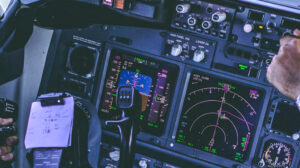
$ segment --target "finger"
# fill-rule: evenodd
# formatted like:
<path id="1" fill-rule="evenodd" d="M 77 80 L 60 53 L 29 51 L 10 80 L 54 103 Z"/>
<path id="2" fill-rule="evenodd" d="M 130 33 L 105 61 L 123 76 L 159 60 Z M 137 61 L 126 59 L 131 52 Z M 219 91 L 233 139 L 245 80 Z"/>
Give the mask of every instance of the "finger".
<path id="1" fill-rule="evenodd" d="M 271 79 L 272 74 L 272 70 L 270 66 L 269 66 L 267 70 L 267 75 L 266 73 L 267 79 L 269 82 L 270 83 L 272 83 L 272 77 Z"/>
<path id="2" fill-rule="evenodd" d="M 16 145 L 14 144 L 18 143 L 18 137 L 16 136 L 10 136 L 12 137 L 8 137 L 6 140 L 6 145 L 11 146 Z"/>
<path id="3" fill-rule="evenodd" d="M 300 38 L 300 30 L 299 29 L 295 29 L 293 33 L 295 36 L 299 36 Z"/>
<path id="4" fill-rule="evenodd" d="M 289 41 L 293 39 L 293 37 L 289 36 L 284 36 L 284 37 L 280 39 L 280 46 L 284 46 L 289 43 Z"/>
<path id="5" fill-rule="evenodd" d="M 4 145 L 6 146 L 1 146 L 0 149 L 0 155 L 4 155 L 9 153 L 12 152 L 12 146 L 10 146 Z"/>
<path id="6" fill-rule="evenodd" d="M 0 118 L 0 126 L 9 125 L 13 123 L 13 119 L 11 118 L 6 119 Z"/>
<path id="7" fill-rule="evenodd" d="M 1 158 L 3 161 L 9 161 L 13 160 L 14 156 L 12 153 L 7 153 L 9 154 L 2 155 Z"/>

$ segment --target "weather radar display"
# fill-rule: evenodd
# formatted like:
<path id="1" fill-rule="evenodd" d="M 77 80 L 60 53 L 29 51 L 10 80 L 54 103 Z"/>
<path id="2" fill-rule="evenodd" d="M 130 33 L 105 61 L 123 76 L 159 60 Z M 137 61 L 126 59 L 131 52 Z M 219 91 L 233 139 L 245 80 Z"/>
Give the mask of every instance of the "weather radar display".
<path id="1" fill-rule="evenodd" d="M 207 152 L 233 160 L 240 162 L 244 162 L 247 158 L 250 150 L 259 119 L 260 114 L 263 105 L 265 93 L 263 89 L 255 88 L 247 85 L 243 85 L 220 78 L 196 72 L 198 73 L 192 73 L 189 83 L 183 106 L 176 136 L 176 142 Z"/>

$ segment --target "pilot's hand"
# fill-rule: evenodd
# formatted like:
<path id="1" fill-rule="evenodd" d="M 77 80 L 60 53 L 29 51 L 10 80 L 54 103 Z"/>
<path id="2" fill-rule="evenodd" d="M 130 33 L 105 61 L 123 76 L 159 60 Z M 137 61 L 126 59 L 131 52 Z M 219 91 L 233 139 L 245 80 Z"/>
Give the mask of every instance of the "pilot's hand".
<path id="1" fill-rule="evenodd" d="M 14 145 L 16 144 L 18 140 L 17 136 L 12 136 L 7 138 L 6 139 L 5 144 L 1 146 L 0 147 L 0 159 L 4 161 L 9 161 L 13 160 L 14 157 L 13 152 Z M 0 126 L 4 126 L 11 125 L 13 123 L 13 119 L 9 118 L 10 119 L 4 119 L 0 118 Z"/>
<path id="2" fill-rule="evenodd" d="M 277 55 L 273 58 L 272 62 L 268 68 L 267 74 L 267 78 L 269 82 L 275 86 L 281 93 L 290 98 L 294 100 L 296 100 L 300 93 L 300 39 L 295 38 L 287 36 L 283 38 L 282 38 L 280 42 L 281 47 Z M 295 30 L 293 35 L 300 37 L 300 30 Z"/>

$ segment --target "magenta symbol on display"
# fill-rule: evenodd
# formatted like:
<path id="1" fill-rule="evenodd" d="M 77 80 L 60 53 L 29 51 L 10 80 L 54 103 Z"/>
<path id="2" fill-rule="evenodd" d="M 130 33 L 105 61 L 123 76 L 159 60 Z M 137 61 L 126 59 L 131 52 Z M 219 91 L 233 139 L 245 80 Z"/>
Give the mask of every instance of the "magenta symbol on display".
<path id="1" fill-rule="evenodd" d="M 255 100 L 259 98 L 260 96 L 258 92 L 259 91 L 251 90 L 250 91 L 249 96 L 251 97 L 249 98 L 255 99 Z"/>

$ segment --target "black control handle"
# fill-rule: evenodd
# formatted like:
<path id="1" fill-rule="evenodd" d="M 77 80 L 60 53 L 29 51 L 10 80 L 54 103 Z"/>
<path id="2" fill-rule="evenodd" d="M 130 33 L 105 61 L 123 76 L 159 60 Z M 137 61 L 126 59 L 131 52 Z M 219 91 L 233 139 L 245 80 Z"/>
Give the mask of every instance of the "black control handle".
<path id="1" fill-rule="evenodd" d="M 134 157 L 135 153 L 134 150 L 136 141 L 136 137 L 139 131 L 139 122 L 138 117 L 141 110 L 141 96 L 138 91 L 131 86 L 122 86 L 118 88 L 117 95 L 116 104 L 118 108 L 122 111 L 122 117 L 120 120 L 112 121 L 107 121 L 104 123 L 108 126 L 117 126 L 119 130 L 120 134 L 121 144 L 120 151 L 120 155 L 119 168 L 129 168 L 133 166 Z"/>

